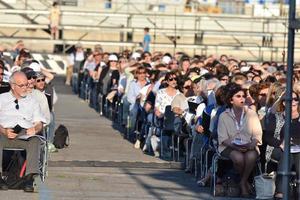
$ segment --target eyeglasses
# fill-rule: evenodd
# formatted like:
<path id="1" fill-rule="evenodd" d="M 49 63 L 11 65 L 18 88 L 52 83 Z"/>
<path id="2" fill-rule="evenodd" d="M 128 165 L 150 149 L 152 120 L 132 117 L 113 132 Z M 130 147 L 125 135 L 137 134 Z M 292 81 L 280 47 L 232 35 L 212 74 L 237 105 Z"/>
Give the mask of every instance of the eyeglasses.
<path id="1" fill-rule="evenodd" d="M 45 78 L 41 79 L 37 79 L 36 81 L 37 83 L 42 82 L 46 81 L 45 80 Z"/>
<path id="2" fill-rule="evenodd" d="M 20 84 L 12 83 L 15 85 L 21 88 L 27 88 L 29 84 L 28 83 L 26 84 Z"/>
<path id="3" fill-rule="evenodd" d="M 19 109 L 18 99 L 17 99 L 13 102 L 16 104 L 15 107 L 18 111 Z"/>
<path id="4" fill-rule="evenodd" d="M 299 98 L 295 97 L 291 99 L 294 101 L 299 101 Z"/>
<path id="5" fill-rule="evenodd" d="M 234 95 L 234 97 L 239 98 L 246 98 L 246 95 Z"/>
<path id="6" fill-rule="evenodd" d="M 192 87 L 190 86 L 185 86 L 182 88 L 186 89 L 190 89 Z"/>
<path id="7" fill-rule="evenodd" d="M 177 81 L 176 77 L 172 78 L 167 79 L 170 81 L 175 81 L 173 80 Z"/>

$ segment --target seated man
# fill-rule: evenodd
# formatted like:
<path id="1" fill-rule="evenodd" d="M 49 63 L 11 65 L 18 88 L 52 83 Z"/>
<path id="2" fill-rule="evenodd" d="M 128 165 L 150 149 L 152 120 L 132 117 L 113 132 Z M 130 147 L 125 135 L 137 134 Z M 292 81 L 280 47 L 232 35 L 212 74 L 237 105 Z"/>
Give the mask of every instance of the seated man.
<path id="1" fill-rule="evenodd" d="M 2 166 L 3 148 L 21 148 L 26 149 L 27 157 L 26 181 L 25 182 L 24 191 L 29 192 L 33 192 L 33 184 L 34 176 L 39 173 L 40 138 L 36 137 L 32 137 L 27 140 L 18 139 L 17 127 L 22 127 L 24 133 L 29 136 L 33 136 L 41 131 L 45 120 L 41 113 L 39 105 L 37 101 L 27 94 L 28 81 L 25 74 L 22 72 L 17 71 L 11 75 L 10 80 L 11 91 L 0 95 L 0 172 L 2 172 Z M 0 176 L 0 189 L 6 189 L 8 188 L 1 175 Z"/>

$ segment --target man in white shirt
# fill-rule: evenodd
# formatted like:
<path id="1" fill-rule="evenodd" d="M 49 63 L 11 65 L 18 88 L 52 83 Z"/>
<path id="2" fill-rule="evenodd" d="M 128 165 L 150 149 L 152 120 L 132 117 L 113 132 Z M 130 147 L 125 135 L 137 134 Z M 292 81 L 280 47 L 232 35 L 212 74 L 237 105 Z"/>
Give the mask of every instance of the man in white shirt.
<path id="1" fill-rule="evenodd" d="M 24 73 L 19 71 L 13 73 L 10 78 L 11 91 L 0 95 L 0 172 L 2 172 L 2 156 L 4 148 L 22 148 L 26 150 L 27 157 L 26 176 L 26 180 L 24 188 L 24 191 L 29 192 L 33 192 L 33 184 L 34 176 L 39 173 L 40 138 L 36 137 L 32 137 L 27 140 L 18 139 L 18 134 L 17 132 L 23 133 L 28 136 L 34 136 L 42 130 L 45 120 L 40 110 L 38 102 L 32 97 L 27 95 L 28 80 Z M 6 183 L 3 180 L 1 175 L 0 177 L 0 189 L 7 189 Z M 22 131 L 16 129 L 16 127 L 22 128 Z"/>

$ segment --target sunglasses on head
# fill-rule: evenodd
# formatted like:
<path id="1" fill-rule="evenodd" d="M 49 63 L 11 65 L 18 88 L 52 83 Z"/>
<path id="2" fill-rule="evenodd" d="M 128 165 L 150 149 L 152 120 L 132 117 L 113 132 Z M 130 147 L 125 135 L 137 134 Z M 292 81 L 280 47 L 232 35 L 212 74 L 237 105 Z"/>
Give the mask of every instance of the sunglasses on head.
<path id="1" fill-rule="evenodd" d="M 37 79 L 36 82 L 40 83 L 38 82 L 44 82 L 45 80 L 45 78 L 41 79 Z"/>

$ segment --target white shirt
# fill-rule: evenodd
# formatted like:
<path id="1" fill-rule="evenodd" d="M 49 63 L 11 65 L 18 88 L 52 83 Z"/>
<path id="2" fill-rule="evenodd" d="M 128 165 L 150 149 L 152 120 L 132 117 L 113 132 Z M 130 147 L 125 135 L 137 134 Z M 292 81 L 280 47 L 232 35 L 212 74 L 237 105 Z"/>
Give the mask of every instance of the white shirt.
<path id="1" fill-rule="evenodd" d="M 29 128 L 33 127 L 35 122 L 40 122 L 45 123 L 46 121 L 41 112 L 39 104 L 35 99 L 30 96 L 27 96 L 18 100 L 18 104 L 14 102 L 16 99 L 11 92 L 7 92 L 7 93 L 0 94 L 0 125 L 5 128 L 13 128 L 17 125 L 19 125 L 24 128 Z M 19 106 L 19 109 L 16 109 L 16 105 L 20 105 Z"/>
<path id="2" fill-rule="evenodd" d="M 76 51 L 75 55 L 76 54 L 75 56 L 74 53 L 69 54 L 68 60 L 70 65 L 74 65 L 75 61 L 79 61 L 79 62 L 84 60 L 84 52 L 82 51 Z"/>
<path id="3" fill-rule="evenodd" d="M 159 113 L 160 111 L 163 115 L 165 112 L 166 105 L 167 106 L 171 105 L 171 103 L 176 95 L 180 93 L 177 89 L 176 92 L 177 93 L 173 96 L 169 96 L 166 92 L 166 89 L 164 88 L 165 89 L 160 89 L 157 93 L 155 101 L 155 108 L 159 110 Z"/>
<path id="4" fill-rule="evenodd" d="M 47 125 L 50 123 L 50 112 L 48 104 L 48 102 L 47 98 L 44 93 L 36 89 L 33 89 L 31 93 L 27 95 L 31 96 L 30 95 L 35 99 L 36 99 L 40 106 L 41 112 L 43 116 L 44 116 L 46 121 L 45 121 Z"/>

